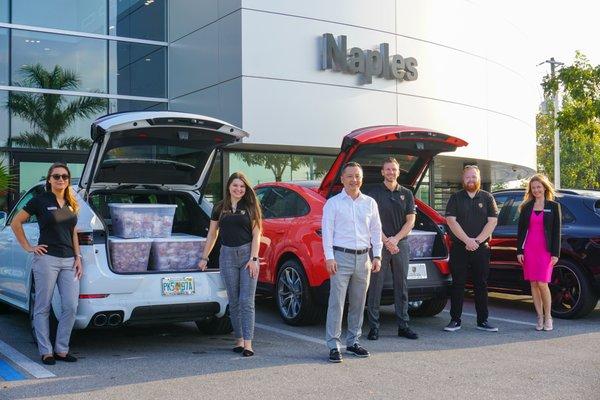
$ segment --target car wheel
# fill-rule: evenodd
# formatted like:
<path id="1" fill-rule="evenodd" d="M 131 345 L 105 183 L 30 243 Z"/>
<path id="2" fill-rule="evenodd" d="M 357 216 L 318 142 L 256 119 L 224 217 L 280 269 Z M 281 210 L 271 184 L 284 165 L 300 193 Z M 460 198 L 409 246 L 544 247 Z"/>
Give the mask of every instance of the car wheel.
<path id="1" fill-rule="evenodd" d="M 32 275 L 31 283 L 29 299 L 29 310 L 28 310 L 30 326 L 30 331 L 33 338 L 36 343 L 37 343 L 36 335 L 33 320 L 33 313 L 35 301 L 35 283 Z M 58 325 L 58 321 L 53 307 L 51 305 L 49 316 L 49 324 L 50 342 L 54 344 L 56 337 L 56 333 Z"/>
<path id="2" fill-rule="evenodd" d="M 316 305 L 310 291 L 307 277 L 301 264 L 296 259 L 291 259 L 284 262 L 281 266 L 278 273 L 276 287 L 275 299 L 278 310 L 281 317 L 286 324 L 295 326 L 312 324 L 318 321 L 322 313 L 322 308 Z"/>
<path id="3" fill-rule="evenodd" d="M 229 308 L 227 308 L 225 313 L 222 317 L 218 317 L 214 316 L 204 320 L 196 321 L 195 322 L 199 330 L 204 333 L 213 335 L 220 334 L 230 334 L 233 330 L 229 316 Z"/>
<path id="4" fill-rule="evenodd" d="M 593 310 L 597 303 L 598 297 L 594 292 L 590 279 L 584 272 L 580 266 L 569 261 L 564 260 L 560 260 L 554 267 L 551 280 L 549 284 L 552 300 L 552 315 L 557 318 L 572 319 L 583 317 L 587 315 Z"/>
<path id="5" fill-rule="evenodd" d="M 413 302 L 409 302 L 409 308 L 408 312 L 410 316 L 415 317 L 429 317 L 437 315 L 443 311 L 447 303 L 447 297 L 440 297 L 419 301 Z"/>

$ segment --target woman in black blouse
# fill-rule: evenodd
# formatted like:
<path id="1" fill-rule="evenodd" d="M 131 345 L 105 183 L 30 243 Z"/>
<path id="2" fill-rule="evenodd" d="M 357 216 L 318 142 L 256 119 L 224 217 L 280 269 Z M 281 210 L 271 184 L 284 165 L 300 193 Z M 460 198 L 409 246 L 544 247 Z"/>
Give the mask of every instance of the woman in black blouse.
<path id="1" fill-rule="evenodd" d="M 35 302 L 33 312 L 33 324 L 38 347 L 44 364 L 52 365 L 57 361 L 76 362 L 76 358 L 68 353 L 70 336 L 75 320 L 79 294 L 79 280 L 83 273 L 76 228 L 79 207 L 70 183 L 71 175 L 67 166 L 62 163 L 54 163 L 48 171 L 46 179 L 46 192 L 30 200 L 20 212 L 14 217 L 11 226 L 19 243 L 26 251 L 34 254 L 32 268 L 35 287 Z M 57 284 L 61 298 L 61 307 L 54 349 L 50 340 L 49 327 L 49 317 L 53 292 Z M 23 225 L 32 215 L 36 216 L 40 231 L 38 245 L 31 245 L 24 234 Z"/>
<path id="2" fill-rule="evenodd" d="M 254 355 L 252 344 L 254 330 L 255 310 L 254 300 L 259 270 L 259 263 L 258 256 L 261 234 L 262 215 L 255 193 L 244 174 L 240 172 L 236 172 L 229 177 L 224 200 L 216 205 L 213 210 L 205 247 L 199 266 L 202 271 L 207 268 L 208 256 L 215 244 L 218 234 L 221 239 L 221 245 L 219 260 L 219 270 L 226 287 L 229 300 L 229 312 L 236 339 L 236 343 L 233 351 L 248 357 Z"/>

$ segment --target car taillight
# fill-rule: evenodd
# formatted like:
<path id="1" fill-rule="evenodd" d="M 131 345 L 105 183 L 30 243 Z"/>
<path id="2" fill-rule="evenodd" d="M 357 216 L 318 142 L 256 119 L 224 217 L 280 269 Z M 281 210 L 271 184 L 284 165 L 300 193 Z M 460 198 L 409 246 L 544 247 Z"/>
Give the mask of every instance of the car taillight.
<path id="1" fill-rule="evenodd" d="M 109 296 L 109 294 L 80 294 L 79 297 L 79 299 L 96 299 L 105 298 Z"/>
<path id="2" fill-rule="evenodd" d="M 600 246 L 600 238 L 590 238 L 590 241 L 594 244 Z"/>
<path id="3" fill-rule="evenodd" d="M 434 263 L 441 273 L 446 275 L 449 274 L 450 274 L 450 270 L 449 263 L 447 260 L 433 260 Z"/>
<path id="4" fill-rule="evenodd" d="M 78 237 L 79 245 L 93 245 L 93 233 L 91 232 L 78 232 Z"/>

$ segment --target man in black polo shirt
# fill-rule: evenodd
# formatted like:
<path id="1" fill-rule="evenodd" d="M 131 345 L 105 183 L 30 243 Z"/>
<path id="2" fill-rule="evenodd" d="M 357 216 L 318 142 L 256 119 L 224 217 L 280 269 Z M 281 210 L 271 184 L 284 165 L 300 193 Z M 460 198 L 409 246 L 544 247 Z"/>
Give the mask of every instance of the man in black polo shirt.
<path id="1" fill-rule="evenodd" d="M 493 196 L 488 192 L 480 190 L 480 173 L 477 166 L 466 166 L 463 171 L 463 189 L 453 194 L 449 199 L 446 210 L 446 218 L 452 234 L 453 243 L 450 255 L 450 265 L 453 281 L 451 292 L 451 321 L 443 330 L 448 331 L 455 331 L 461 329 L 461 317 L 464 298 L 464 290 L 468 267 L 471 268 L 472 277 L 475 294 L 475 301 L 477 316 L 477 329 L 492 332 L 499 331 L 488 323 L 488 305 L 487 280 L 489 272 L 490 250 L 488 242 L 497 223 L 498 210 Z"/>
<path id="2" fill-rule="evenodd" d="M 384 247 L 382 254 L 381 271 L 372 274 L 368 294 L 367 309 L 370 331 L 367 337 L 370 340 L 377 340 L 379 336 L 379 310 L 384 282 L 384 278 L 387 272 L 391 268 L 393 279 L 395 311 L 398 325 L 398 336 L 416 340 L 419 336 L 409 328 L 407 278 L 409 263 L 409 247 L 406 238 L 414 226 L 416 217 L 416 211 L 413 193 L 396 182 L 399 176 L 399 165 L 396 159 L 390 157 L 383 161 L 382 172 L 385 181 L 373 189 L 369 194 L 377 202 L 382 226 Z"/>

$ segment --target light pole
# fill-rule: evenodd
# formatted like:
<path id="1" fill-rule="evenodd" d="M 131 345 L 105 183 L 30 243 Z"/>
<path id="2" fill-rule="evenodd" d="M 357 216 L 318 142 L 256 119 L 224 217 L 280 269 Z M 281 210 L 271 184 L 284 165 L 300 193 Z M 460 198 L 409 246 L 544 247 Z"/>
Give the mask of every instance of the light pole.
<path id="1" fill-rule="evenodd" d="M 554 93 L 553 98 L 553 117 L 555 126 L 554 135 L 554 184 L 556 189 L 561 189 L 560 164 L 560 133 L 556 121 L 559 105 L 558 92 L 561 86 L 557 85 L 557 89 Z M 553 56 L 549 59 L 537 65 L 540 65 L 545 63 L 549 63 L 551 67 L 551 77 L 553 81 L 556 74 L 556 67 L 559 66 L 564 65 L 564 63 L 555 60 Z"/>

